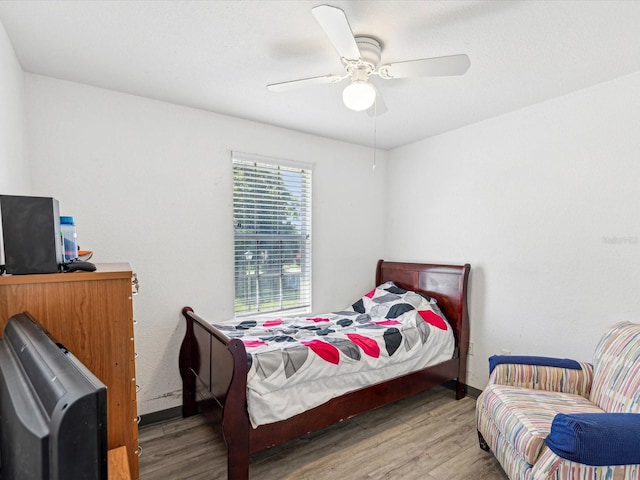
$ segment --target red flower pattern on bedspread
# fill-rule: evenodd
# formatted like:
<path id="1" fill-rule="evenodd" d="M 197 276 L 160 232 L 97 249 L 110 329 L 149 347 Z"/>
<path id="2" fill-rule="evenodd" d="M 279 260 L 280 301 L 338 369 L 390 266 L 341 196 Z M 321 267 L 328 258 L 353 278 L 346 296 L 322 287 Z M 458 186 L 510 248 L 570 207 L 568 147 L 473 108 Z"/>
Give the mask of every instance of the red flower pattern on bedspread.
<path id="1" fill-rule="evenodd" d="M 394 320 L 386 319 L 388 320 L 379 321 L 375 321 L 372 323 L 375 323 L 377 325 L 382 325 L 386 326 L 395 325 L 400 325 L 401 323 L 400 321 Z"/>
<path id="2" fill-rule="evenodd" d="M 321 317 L 316 317 L 312 318 L 308 318 L 305 320 L 311 321 L 316 323 L 325 322 L 330 322 L 330 320 L 329 318 Z"/>
<path id="3" fill-rule="evenodd" d="M 301 341 L 302 344 L 309 347 L 313 352 L 326 361 L 334 364 L 338 364 L 340 359 L 340 355 L 338 349 L 328 343 L 316 339 L 308 341 Z"/>
<path id="4" fill-rule="evenodd" d="M 434 312 L 430 310 L 422 310 L 418 312 L 425 322 L 426 322 L 433 326 L 442 330 L 447 330 L 448 326 L 441 316 L 438 315 Z"/>
<path id="5" fill-rule="evenodd" d="M 265 328 L 274 327 L 282 324 L 284 322 L 280 319 L 275 319 L 271 320 L 265 321 L 263 325 Z"/>
<path id="6" fill-rule="evenodd" d="M 260 340 L 242 339 L 244 340 L 242 340 L 246 348 L 256 348 L 267 344 L 268 343 Z"/>
<path id="7" fill-rule="evenodd" d="M 376 340 L 364 336 L 359 334 L 351 333 L 352 334 L 347 333 L 346 335 L 349 339 L 363 350 L 363 352 L 371 357 L 378 358 L 380 354 L 380 348 Z"/>

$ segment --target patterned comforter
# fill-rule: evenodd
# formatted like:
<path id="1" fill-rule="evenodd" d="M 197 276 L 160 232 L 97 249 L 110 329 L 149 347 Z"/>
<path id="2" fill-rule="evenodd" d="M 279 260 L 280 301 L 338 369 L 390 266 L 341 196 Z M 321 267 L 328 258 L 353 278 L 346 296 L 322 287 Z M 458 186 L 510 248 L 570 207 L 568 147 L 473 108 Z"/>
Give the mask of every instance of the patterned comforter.
<path id="1" fill-rule="evenodd" d="M 214 325 L 230 337 L 241 339 L 246 347 L 249 366 L 247 382 L 247 400 L 250 419 L 254 427 L 285 419 L 319 405 L 342 394 L 442 362 L 452 358 L 455 343 L 452 329 L 440 311 L 435 300 L 421 294 L 401 289 L 391 282 L 387 282 L 368 293 L 350 307 L 342 311 L 312 317 L 267 319 L 263 318 L 245 318 Z"/>

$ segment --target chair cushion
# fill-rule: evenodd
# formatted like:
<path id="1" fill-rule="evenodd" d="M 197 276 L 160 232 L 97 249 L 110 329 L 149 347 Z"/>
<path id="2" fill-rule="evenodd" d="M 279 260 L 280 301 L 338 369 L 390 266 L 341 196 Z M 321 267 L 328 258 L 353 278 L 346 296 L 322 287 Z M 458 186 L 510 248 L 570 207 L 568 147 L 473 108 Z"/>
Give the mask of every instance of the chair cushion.
<path id="1" fill-rule="evenodd" d="M 589 465 L 613 465 L 640 464 L 640 414 L 625 413 L 581 414 L 559 414 L 554 418 L 550 433 L 546 439 L 546 444 L 558 455 L 569 460 Z"/>
<path id="2" fill-rule="evenodd" d="M 550 430 L 553 419 L 557 413 L 603 413 L 601 409 L 580 395 L 490 384 L 485 390 L 479 399 L 501 433 L 519 454 L 530 464 L 534 464 L 544 445 L 544 441 Z"/>

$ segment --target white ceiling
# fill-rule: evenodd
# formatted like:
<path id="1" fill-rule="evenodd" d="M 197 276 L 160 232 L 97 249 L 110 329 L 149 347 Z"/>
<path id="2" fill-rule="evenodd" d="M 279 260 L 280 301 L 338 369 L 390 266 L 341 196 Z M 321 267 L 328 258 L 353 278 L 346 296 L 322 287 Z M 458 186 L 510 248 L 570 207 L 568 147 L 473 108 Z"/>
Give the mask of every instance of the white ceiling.
<path id="1" fill-rule="evenodd" d="M 375 130 L 378 148 L 390 149 L 640 70 L 640 1 L 335 1 L 52 1 L 4 1 L 0 1 L 0 18 L 25 71 L 239 117 L 373 147 Z M 374 78 L 389 110 L 375 121 L 364 113 L 349 111 L 341 102 L 341 92 L 346 83 L 316 86 L 284 93 L 267 92 L 265 85 L 294 79 L 343 72 L 340 59 L 312 14 L 311 7 L 325 3 L 344 9 L 354 34 L 372 34 L 383 42 L 382 63 L 463 53 L 468 55 L 472 64 L 465 76 L 385 81 Z"/>

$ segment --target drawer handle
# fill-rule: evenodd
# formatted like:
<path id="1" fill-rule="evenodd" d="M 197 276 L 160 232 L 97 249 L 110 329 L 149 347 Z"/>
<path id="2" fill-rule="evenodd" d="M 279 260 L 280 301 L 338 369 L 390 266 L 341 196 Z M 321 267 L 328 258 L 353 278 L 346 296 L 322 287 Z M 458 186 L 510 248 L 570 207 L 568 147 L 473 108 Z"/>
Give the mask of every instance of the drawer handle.
<path id="1" fill-rule="evenodd" d="M 139 444 L 138 448 L 135 453 L 140 457 L 142 456 L 142 452 L 143 450 L 141 446 Z"/>

